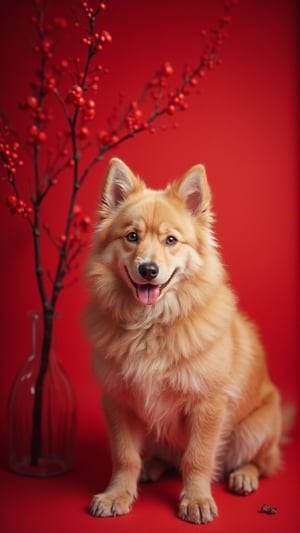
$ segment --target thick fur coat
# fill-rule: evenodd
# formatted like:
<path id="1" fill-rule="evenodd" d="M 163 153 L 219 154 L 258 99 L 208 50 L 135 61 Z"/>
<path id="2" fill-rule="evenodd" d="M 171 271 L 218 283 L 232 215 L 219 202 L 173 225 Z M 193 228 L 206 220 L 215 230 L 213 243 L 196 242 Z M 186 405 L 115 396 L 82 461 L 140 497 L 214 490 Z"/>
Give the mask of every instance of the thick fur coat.
<path id="1" fill-rule="evenodd" d="M 110 433 L 113 465 L 112 479 L 105 492 L 94 496 L 89 510 L 96 516 L 121 515 L 129 511 L 137 494 L 138 480 L 157 480 L 169 467 L 176 467 L 182 474 L 183 484 L 179 505 L 179 517 L 194 523 L 208 523 L 218 515 L 217 507 L 211 493 L 211 482 L 227 475 L 230 491 L 246 495 L 257 489 L 259 476 L 273 475 L 280 463 L 279 443 L 281 432 L 281 414 L 279 393 L 269 378 L 263 349 L 254 325 L 237 308 L 237 299 L 229 284 L 219 253 L 212 227 L 211 195 L 203 165 L 195 165 L 180 179 L 160 191 L 151 190 L 120 160 L 112 158 L 104 181 L 93 247 L 88 260 L 87 279 L 91 297 L 85 316 L 86 330 L 93 348 L 93 368 L 104 392 L 103 407 Z"/>

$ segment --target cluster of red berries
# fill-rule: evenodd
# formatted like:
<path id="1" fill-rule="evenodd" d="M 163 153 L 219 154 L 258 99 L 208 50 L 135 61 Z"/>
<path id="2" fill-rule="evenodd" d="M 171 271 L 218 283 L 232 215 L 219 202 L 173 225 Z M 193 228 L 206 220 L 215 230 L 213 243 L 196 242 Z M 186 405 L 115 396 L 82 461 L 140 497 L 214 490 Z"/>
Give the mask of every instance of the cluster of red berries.
<path id="1" fill-rule="evenodd" d="M 207 43 L 206 50 L 202 57 L 202 65 L 207 68 L 211 70 L 214 66 L 220 62 L 217 56 L 217 49 L 223 45 L 225 40 L 230 36 L 226 28 L 231 22 L 231 16 L 228 15 L 230 11 L 237 3 L 237 1 L 233 0 L 225 4 L 224 10 L 225 8 L 224 14 L 219 20 L 219 24 L 217 28 L 211 32 L 210 36 L 206 30 L 201 30 L 201 36 L 205 38 Z M 200 74 L 205 75 L 201 69 Z"/>
<path id="2" fill-rule="evenodd" d="M 81 4 L 81 6 L 87 19 L 90 20 L 96 16 L 99 11 L 105 11 L 106 9 L 106 4 L 103 2 L 99 1 L 96 10 L 89 6 L 87 1 L 82 1 Z"/>
<path id="3" fill-rule="evenodd" d="M 75 205 L 73 211 L 73 226 L 80 229 L 81 231 L 86 232 L 87 232 L 90 227 L 91 223 L 91 218 L 88 216 L 83 216 L 81 206 L 77 205 Z"/>
<path id="4" fill-rule="evenodd" d="M 32 208 L 25 203 L 22 199 L 18 199 L 16 195 L 9 195 L 6 200 L 6 204 L 9 209 L 11 214 L 19 214 L 23 216 L 24 218 L 28 218 L 32 213 Z"/>
<path id="5" fill-rule="evenodd" d="M 87 239 L 87 235 L 91 226 L 91 218 L 88 216 L 83 216 L 81 206 L 75 204 L 73 211 L 73 216 L 72 231 L 69 237 L 68 258 L 69 264 L 69 268 L 79 253 L 86 247 L 88 243 Z"/>
<path id="6" fill-rule="evenodd" d="M 69 237 L 69 247 L 71 248 L 76 245 L 82 247 L 86 245 L 85 235 L 87 234 L 91 226 L 91 218 L 88 216 L 83 216 L 81 206 L 75 205 L 73 210 L 72 231 Z M 62 245 L 67 242 L 67 237 L 65 234 L 61 234 L 58 239 L 59 243 Z M 50 229 L 48 224 L 43 224 L 43 229 L 50 235 Z"/>
<path id="7" fill-rule="evenodd" d="M 68 25 L 67 20 L 63 17 L 54 17 L 50 20 L 52 21 L 47 21 L 43 24 L 40 23 L 39 18 L 35 15 L 34 14 L 31 18 L 31 22 L 35 25 L 37 26 L 38 30 L 42 31 L 44 33 L 50 33 L 53 29 L 64 30 L 66 29 Z"/>
<path id="8" fill-rule="evenodd" d="M 31 145 L 44 143 L 47 139 L 47 135 L 46 132 L 38 128 L 37 124 L 32 124 L 28 129 L 28 134 L 26 140 L 27 144 Z"/>
<path id="9" fill-rule="evenodd" d="M 43 116 L 43 113 L 38 101 L 37 97 L 33 95 L 31 95 L 27 97 L 25 101 L 21 102 L 20 102 L 19 106 L 20 110 L 24 111 L 28 110 L 32 112 L 32 117 L 40 119 L 38 120 L 45 121 L 46 119 L 46 115 L 44 114 Z"/>
<path id="10" fill-rule="evenodd" d="M 128 110 L 125 115 L 124 120 L 124 122 L 129 133 L 133 133 L 141 129 L 142 128 L 147 130 L 148 124 L 147 122 L 143 120 L 143 113 L 138 103 L 139 102 L 133 101 L 130 105 Z"/>
<path id="11" fill-rule="evenodd" d="M 188 109 L 188 105 L 185 98 L 188 93 L 189 95 L 189 88 L 186 87 L 182 90 L 173 91 L 166 94 L 166 91 L 168 87 L 168 79 L 174 74 L 174 70 L 170 62 L 167 61 L 150 81 L 148 85 L 148 88 L 153 99 L 156 100 L 162 100 L 163 95 L 167 98 L 166 111 L 168 115 L 173 115 L 176 111 L 180 111 Z M 193 76 L 189 81 L 190 86 L 194 86 L 197 84 L 197 80 Z"/>
<path id="12" fill-rule="evenodd" d="M 49 38 L 49 34 L 55 29 L 61 30 L 65 30 L 68 26 L 67 21 L 64 17 L 55 17 L 50 20 L 42 20 L 34 14 L 31 19 L 32 23 L 36 26 L 38 33 L 40 37 L 40 42 L 33 45 L 33 52 L 37 54 L 40 53 L 48 59 L 52 59 L 53 55 L 53 50 L 52 52 L 53 45 L 53 41 Z"/>
<path id="13" fill-rule="evenodd" d="M 27 134 L 26 142 L 30 145 L 43 143 L 47 140 L 47 136 L 45 132 L 42 127 L 42 123 L 47 123 L 53 120 L 53 116 L 51 112 L 42 108 L 39 104 L 38 98 L 33 95 L 29 95 L 25 101 L 20 103 L 19 106 L 22 111 L 31 111 L 31 115 L 34 121 L 34 123 L 28 127 Z"/>
<path id="14" fill-rule="evenodd" d="M 129 106 L 125 113 L 121 124 L 126 127 L 127 133 L 135 135 L 134 134 L 139 131 L 148 130 L 152 132 L 155 130 L 149 126 L 148 121 L 143 118 L 143 113 L 138 102 L 136 101 L 132 101 Z M 98 140 L 101 147 L 112 146 L 117 144 L 120 139 L 117 133 L 117 128 L 113 128 L 113 120 L 111 120 L 111 133 L 106 130 L 100 130 L 98 133 Z"/>
<path id="15" fill-rule="evenodd" d="M 7 126 L 3 126 L 0 135 L 0 164 L 7 173 L 10 180 L 12 180 L 17 171 L 17 168 L 23 166 L 23 162 L 20 158 L 18 152 L 19 147 L 19 143 L 15 141 L 10 144 L 7 141 L 7 137 L 9 134 L 9 130 Z"/>
<path id="16" fill-rule="evenodd" d="M 47 59 L 52 59 L 53 55 L 52 49 L 53 45 L 53 41 L 47 38 L 43 38 L 40 43 L 33 46 L 33 52 L 36 54 L 42 53 Z"/>
<path id="17" fill-rule="evenodd" d="M 98 133 L 98 138 L 99 144 L 101 147 L 110 146 L 117 144 L 119 140 L 119 137 L 114 133 L 110 133 L 106 130 L 100 130 Z"/>
<path id="18" fill-rule="evenodd" d="M 169 94 L 169 100 L 167 108 L 167 113 L 168 115 L 172 115 L 177 111 L 183 111 L 187 109 L 188 109 L 188 104 L 185 99 L 186 95 L 186 94 L 186 91 L 178 92 L 177 93 L 171 92 Z"/>
<path id="19" fill-rule="evenodd" d="M 162 66 L 161 68 L 151 80 L 148 85 L 153 88 L 162 88 L 167 86 L 167 78 L 169 78 L 174 74 L 174 70 L 170 62 L 166 61 Z M 153 91 L 153 95 L 156 95 L 155 91 Z"/>
<path id="20" fill-rule="evenodd" d="M 90 25 L 90 32 L 85 36 L 81 38 L 81 44 L 85 45 L 89 47 L 91 52 L 95 53 L 103 50 L 103 45 L 112 43 L 112 37 L 109 31 L 105 30 L 100 31 L 102 32 L 94 31 L 92 25 Z M 81 2 L 81 6 L 84 12 L 85 16 L 89 21 L 89 22 L 94 21 L 99 12 L 106 10 L 106 4 L 100 1 L 95 9 L 89 6 L 87 1 Z M 79 26 L 78 20 L 74 25 Z"/>
<path id="21" fill-rule="evenodd" d="M 63 71 L 66 71 L 69 67 L 69 61 L 65 59 L 61 59 L 59 62 L 53 65 L 52 64 L 52 69 L 55 74 L 60 75 L 61 75 Z"/>
<path id="22" fill-rule="evenodd" d="M 23 166 L 23 162 L 20 158 L 18 153 L 19 143 L 15 141 L 11 143 L 8 142 L 8 137 L 10 133 L 9 129 L 6 125 L 0 124 L 1 131 L 0 132 L 0 166 L 7 172 L 8 180 L 15 188 L 15 177 L 18 167 Z M 21 214 L 26 218 L 30 216 L 32 212 L 32 208 L 29 206 L 15 194 L 10 194 L 6 199 L 6 204 L 9 209 L 11 214 Z"/>
<path id="23" fill-rule="evenodd" d="M 94 118 L 96 113 L 96 105 L 94 100 L 89 98 L 85 100 L 83 88 L 78 84 L 74 84 L 70 89 L 68 93 L 66 98 L 66 102 L 72 104 L 78 108 L 82 111 L 82 116 L 83 120 L 90 120 Z"/>
<path id="24" fill-rule="evenodd" d="M 85 86 L 89 89 L 95 93 L 97 93 L 99 87 L 99 83 L 102 77 L 103 77 L 109 73 L 109 69 L 108 68 L 104 68 L 103 66 L 99 64 L 96 68 L 96 73 L 90 74 L 87 75 L 85 81 Z"/>
<path id="25" fill-rule="evenodd" d="M 154 100 L 161 100 L 163 92 L 167 89 L 168 85 L 168 79 L 174 74 L 174 70 L 170 62 L 167 61 L 150 81 L 148 87 L 151 91 L 151 95 Z M 185 100 L 185 97 L 188 91 L 174 91 L 167 94 L 167 103 L 166 110 L 167 114 L 172 115 L 177 111 L 187 109 L 188 105 Z M 191 80 L 191 84 L 195 84 L 195 80 Z"/>
<path id="26" fill-rule="evenodd" d="M 99 52 L 103 50 L 103 45 L 112 43 L 112 37 L 109 31 L 105 30 L 100 31 L 102 32 L 95 32 L 91 35 L 86 36 L 82 37 L 81 42 L 81 44 L 85 45 L 91 48 L 92 52 L 94 53 Z"/>

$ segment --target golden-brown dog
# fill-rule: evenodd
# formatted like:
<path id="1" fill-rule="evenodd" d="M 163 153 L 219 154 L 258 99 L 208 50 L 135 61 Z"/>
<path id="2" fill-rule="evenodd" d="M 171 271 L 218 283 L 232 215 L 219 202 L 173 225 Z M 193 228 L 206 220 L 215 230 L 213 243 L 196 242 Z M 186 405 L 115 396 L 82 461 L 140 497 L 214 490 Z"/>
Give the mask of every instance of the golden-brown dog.
<path id="1" fill-rule="evenodd" d="M 253 324 L 237 310 L 236 296 L 229 285 L 212 230 L 211 196 L 203 165 L 195 165 L 179 180 L 160 191 L 151 190 L 119 159 L 111 159 L 104 183 L 99 213 L 100 221 L 95 231 L 94 246 L 88 261 L 87 278 L 92 297 L 86 311 L 87 332 L 93 347 L 93 367 L 104 391 L 103 405 L 110 433 L 113 467 L 112 478 L 105 492 L 95 495 L 89 508 L 93 516 L 123 515 L 129 511 L 137 495 L 138 480 L 157 480 L 167 468 L 175 466 L 182 472 L 183 484 L 179 506 L 179 517 L 194 523 L 208 523 L 219 514 L 211 492 L 211 482 L 228 475 L 230 490 L 244 496 L 257 489 L 259 476 L 273 475 L 280 463 L 279 441 L 281 434 L 281 413 L 279 393 L 268 376 L 263 349 Z M 146 449 L 148 456 L 143 462 L 141 458 Z"/>

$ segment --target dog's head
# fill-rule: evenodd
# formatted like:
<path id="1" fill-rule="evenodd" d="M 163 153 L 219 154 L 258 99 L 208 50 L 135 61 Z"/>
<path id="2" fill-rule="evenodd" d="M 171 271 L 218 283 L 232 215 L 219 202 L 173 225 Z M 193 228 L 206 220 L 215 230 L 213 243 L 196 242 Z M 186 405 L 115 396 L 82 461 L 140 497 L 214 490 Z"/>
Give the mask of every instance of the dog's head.
<path id="1" fill-rule="evenodd" d="M 148 188 L 121 160 L 114 158 L 110 162 L 103 185 L 99 213 L 100 220 L 95 233 L 95 241 L 90 263 L 89 275 L 97 292 L 118 291 L 126 294 L 127 306 L 131 306 L 130 295 L 141 305 L 153 306 L 182 281 L 189 280 L 200 271 L 204 262 L 204 255 L 216 248 L 211 228 L 211 195 L 203 165 L 195 165 L 180 179 L 174 182 L 164 190 L 156 191 Z"/>

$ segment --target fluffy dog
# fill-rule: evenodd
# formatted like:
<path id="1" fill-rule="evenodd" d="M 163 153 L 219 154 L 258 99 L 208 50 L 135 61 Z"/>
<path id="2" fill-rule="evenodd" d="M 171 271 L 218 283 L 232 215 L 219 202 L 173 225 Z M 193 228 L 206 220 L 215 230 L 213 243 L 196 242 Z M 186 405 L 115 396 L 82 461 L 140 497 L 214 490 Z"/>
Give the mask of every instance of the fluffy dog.
<path id="1" fill-rule="evenodd" d="M 93 347 L 93 368 L 103 390 L 103 406 L 110 434 L 113 468 L 112 478 L 105 492 L 95 495 L 90 506 L 90 513 L 97 517 L 122 515 L 129 512 L 137 495 L 138 480 L 156 480 L 170 467 L 179 468 L 183 481 L 178 517 L 193 523 L 208 523 L 218 516 L 218 509 L 211 492 L 211 482 L 227 475 L 230 490 L 244 496 L 257 489 L 259 476 L 271 476 L 280 464 L 281 409 L 279 392 L 269 378 L 263 349 L 254 326 L 237 308 L 237 299 L 227 280 L 212 228 L 211 194 L 203 165 L 195 165 L 180 179 L 158 191 L 151 190 L 119 159 L 114 158 L 110 162 L 104 182 L 93 248 L 88 259 L 87 278 L 91 296 L 85 315 L 87 334 Z"/>

